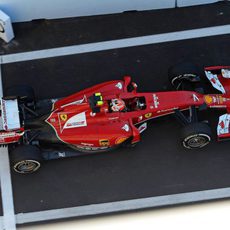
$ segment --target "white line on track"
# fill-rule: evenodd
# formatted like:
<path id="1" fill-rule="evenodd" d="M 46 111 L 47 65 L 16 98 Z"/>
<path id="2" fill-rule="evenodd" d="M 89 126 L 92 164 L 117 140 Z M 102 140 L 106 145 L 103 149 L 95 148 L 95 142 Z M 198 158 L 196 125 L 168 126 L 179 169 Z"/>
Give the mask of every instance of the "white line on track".
<path id="1" fill-rule="evenodd" d="M 137 46 L 153 44 L 159 43 L 177 41 L 205 37 L 220 35 L 230 34 L 230 25 L 222 25 L 224 26 L 219 26 L 188 30 L 159 34 L 130 38 L 101 42 L 84 44 L 48 49 L 12 54 L 2 55 L 2 64 L 17 62 L 24 61 L 34 60 L 38 59 L 55 57 L 69 55 L 86 53 L 100 51 Z"/>
<path id="2" fill-rule="evenodd" d="M 225 188 L 223 189 L 217 189 L 186 193 L 177 194 L 146 198 L 136 199 L 131 200 L 114 202 L 98 204 L 69 208 L 51 210 L 38 212 L 24 213 L 17 214 L 16 217 L 17 223 L 19 224 L 42 221 L 59 219 L 64 218 L 86 216 L 91 215 L 111 213 L 113 212 L 128 211 L 140 209 L 172 205 L 178 204 L 182 204 L 192 202 L 206 201 L 214 199 L 226 198 L 230 196 L 230 188 Z"/>
<path id="3" fill-rule="evenodd" d="M 0 169 L 1 189 L 2 200 L 3 214 L 3 225 L 5 230 L 15 230 L 16 228 L 16 223 L 14 211 L 12 188 L 10 172 L 9 160 L 8 149 L 7 147 L 1 147 L 0 150 Z"/>
<path id="4" fill-rule="evenodd" d="M 4 229 L 7 230 L 16 230 L 16 223 L 14 209 L 13 197 L 10 170 L 9 156 L 7 147 L 0 147 L 0 178 L 1 190 L 2 200 L 3 216 L 0 220 L 2 219 L 2 224 Z M 3 94 L 2 93 L 2 86 L 1 67 L 1 63 L 0 66 L 0 98 Z M 1 223 L 0 222 L 0 227 L 1 227 Z"/>

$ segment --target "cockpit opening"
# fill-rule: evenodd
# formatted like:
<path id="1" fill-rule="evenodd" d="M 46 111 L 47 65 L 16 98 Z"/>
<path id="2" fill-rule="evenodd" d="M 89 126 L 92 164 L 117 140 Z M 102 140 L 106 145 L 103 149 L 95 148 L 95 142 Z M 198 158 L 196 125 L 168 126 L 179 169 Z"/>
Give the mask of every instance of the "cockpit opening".
<path id="1" fill-rule="evenodd" d="M 134 97 L 136 98 L 126 99 L 116 98 L 111 100 L 109 104 L 110 106 L 110 111 L 113 112 L 126 112 L 137 111 L 146 109 L 146 102 L 145 97 Z"/>

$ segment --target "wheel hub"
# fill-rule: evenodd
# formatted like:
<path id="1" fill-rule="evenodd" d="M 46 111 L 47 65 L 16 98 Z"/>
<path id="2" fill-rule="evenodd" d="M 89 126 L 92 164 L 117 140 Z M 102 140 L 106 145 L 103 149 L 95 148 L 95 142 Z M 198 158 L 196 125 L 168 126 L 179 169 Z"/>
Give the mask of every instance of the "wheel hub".
<path id="1" fill-rule="evenodd" d="M 14 165 L 14 170 L 19 173 L 30 173 L 34 172 L 38 170 L 39 167 L 40 169 L 40 163 L 38 161 L 32 160 L 22 160 L 24 161 L 19 161 L 18 163 Z"/>
<path id="2" fill-rule="evenodd" d="M 210 137 L 208 135 L 204 134 L 196 134 L 198 135 L 193 135 L 189 137 L 184 140 L 184 143 L 183 143 L 186 148 L 201 148 L 208 144 L 210 141 Z"/>

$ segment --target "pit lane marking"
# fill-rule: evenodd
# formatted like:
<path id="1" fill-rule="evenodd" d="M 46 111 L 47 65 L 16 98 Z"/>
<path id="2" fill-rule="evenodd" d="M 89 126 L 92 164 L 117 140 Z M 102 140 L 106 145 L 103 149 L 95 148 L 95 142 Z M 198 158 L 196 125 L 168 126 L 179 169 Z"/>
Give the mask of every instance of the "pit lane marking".
<path id="1" fill-rule="evenodd" d="M 16 230 L 16 222 L 14 210 L 13 194 L 12 189 L 12 185 L 10 171 L 10 164 L 9 160 L 8 147 L 0 147 L 0 185 L 2 200 L 3 217 L 1 217 L 0 222 L 0 229 L 2 225 L 2 228 L 8 230 L 8 229 L 12 230 Z M 2 85 L 1 64 L 0 65 L 0 97 L 3 96 Z"/>
<path id="2" fill-rule="evenodd" d="M 77 45 L 62 47 L 33 51 L 17 53 L 13 54 L 8 54 L 0 56 L 0 60 L 2 64 L 12 63 L 16 62 L 32 60 L 62 56 L 77 54 L 87 53 L 115 49 L 145 45 L 155 44 L 160 43 L 177 41 L 189 39 L 199 38 L 220 35 L 230 34 L 230 25 L 221 25 L 223 26 L 218 26 L 187 30 L 173 32 L 151 35 L 128 38 L 108 41 L 92 43 Z"/>

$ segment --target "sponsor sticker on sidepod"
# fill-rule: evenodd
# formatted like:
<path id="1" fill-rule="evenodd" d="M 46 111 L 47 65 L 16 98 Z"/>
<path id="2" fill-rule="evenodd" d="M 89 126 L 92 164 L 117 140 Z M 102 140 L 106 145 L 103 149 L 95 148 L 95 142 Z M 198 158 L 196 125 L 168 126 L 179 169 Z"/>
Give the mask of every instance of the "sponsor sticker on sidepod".
<path id="1" fill-rule="evenodd" d="M 63 128 L 63 129 L 74 128 L 87 126 L 86 117 L 85 112 L 81 112 L 83 113 L 80 113 L 76 115 L 75 115 L 68 120 L 65 124 Z"/>

